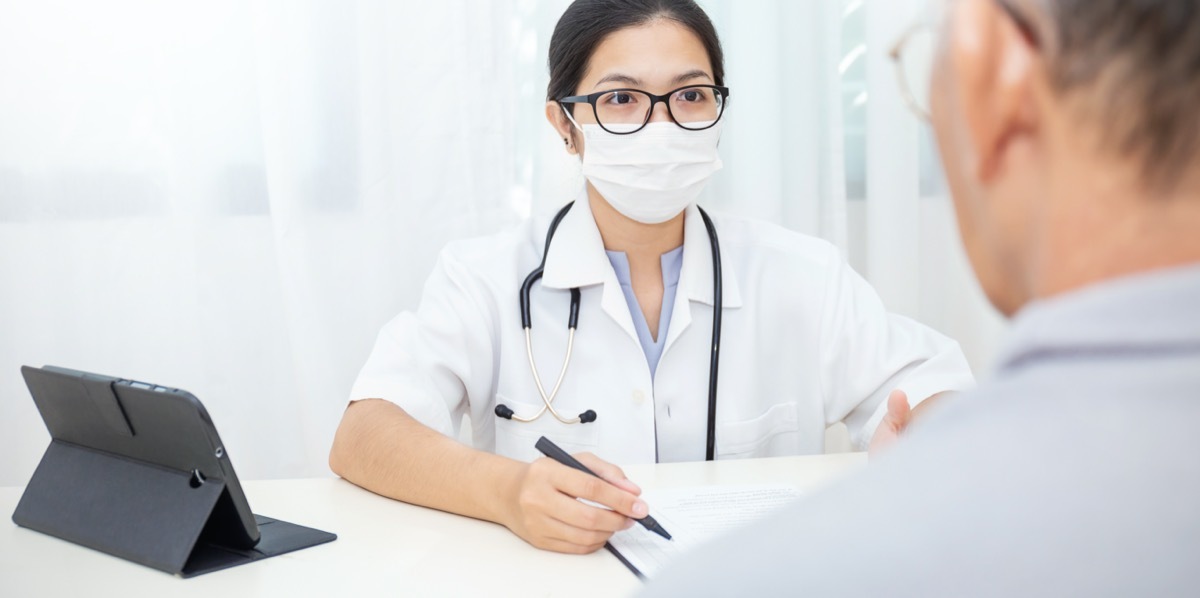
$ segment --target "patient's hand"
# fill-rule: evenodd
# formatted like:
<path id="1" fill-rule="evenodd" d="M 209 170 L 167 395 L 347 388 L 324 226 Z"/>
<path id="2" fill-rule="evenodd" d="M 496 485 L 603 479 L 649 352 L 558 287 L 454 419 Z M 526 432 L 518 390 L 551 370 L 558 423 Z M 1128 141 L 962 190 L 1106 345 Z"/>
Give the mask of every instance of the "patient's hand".
<path id="1" fill-rule="evenodd" d="M 900 390 L 895 390 L 889 395 L 886 415 L 879 425 L 869 444 L 869 454 L 875 455 L 891 446 L 905 430 L 912 418 L 912 413 L 906 393 Z"/>

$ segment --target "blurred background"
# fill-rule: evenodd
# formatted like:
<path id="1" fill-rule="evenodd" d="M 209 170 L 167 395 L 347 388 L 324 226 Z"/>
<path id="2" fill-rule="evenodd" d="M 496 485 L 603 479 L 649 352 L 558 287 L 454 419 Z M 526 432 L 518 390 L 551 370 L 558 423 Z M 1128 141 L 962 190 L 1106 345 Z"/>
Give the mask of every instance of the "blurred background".
<path id="1" fill-rule="evenodd" d="M 571 200 L 584 180 L 544 118 L 547 41 L 568 0 L 441 0 L 437 2 L 234 0 L 183 3 L 152 0 L 0 0 L 0 485 L 26 484 L 49 439 L 19 374 L 19 366 L 52 364 L 186 388 L 204 400 L 242 477 L 249 479 L 328 476 L 327 451 L 354 379 L 382 325 L 399 311 L 414 307 L 440 248 L 449 240 L 494 232 Z M 980 377 L 985 375 L 1005 325 L 984 301 L 964 259 L 929 132 L 904 109 L 886 52 L 906 27 L 927 17 L 921 0 L 702 0 L 723 40 L 732 95 L 721 150 L 725 165 L 700 203 L 713 209 L 762 218 L 836 243 L 894 311 L 912 316 L 959 340 Z"/>

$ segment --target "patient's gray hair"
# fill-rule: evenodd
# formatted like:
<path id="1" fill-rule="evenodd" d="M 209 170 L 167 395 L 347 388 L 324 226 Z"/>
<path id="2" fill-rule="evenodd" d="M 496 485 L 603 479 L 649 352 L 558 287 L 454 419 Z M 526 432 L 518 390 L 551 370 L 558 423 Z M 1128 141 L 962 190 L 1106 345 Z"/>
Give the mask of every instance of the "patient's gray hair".
<path id="1" fill-rule="evenodd" d="M 1031 18 L 1024 24 L 1040 44 L 1047 57 L 1053 86 L 1061 93 L 1076 95 L 1088 118 L 1100 127 L 1101 140 L 1117 153 L 1140 160 L 1146 183 L 1160 189 L 1173 189 L 1197 164 L 1200 151 L 1200 0 L 1001 0 L 1020 19 L 1022 12 Z"/>

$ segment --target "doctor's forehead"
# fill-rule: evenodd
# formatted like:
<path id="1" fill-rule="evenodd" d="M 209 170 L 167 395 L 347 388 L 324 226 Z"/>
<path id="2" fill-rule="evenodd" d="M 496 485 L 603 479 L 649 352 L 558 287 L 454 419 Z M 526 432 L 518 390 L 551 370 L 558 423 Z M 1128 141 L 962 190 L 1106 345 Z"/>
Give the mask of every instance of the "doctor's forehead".
<path id="1" fill-rule="evenodd" d="M 668 19 L 659 19 L 643 25 L 622 29 L 607 36 L 596 48 L 589 59 L 587 70 L 578 91 L 588 93 L 601 89 L 619 87 L 636 87 L 661 93 L 691 83 L 713 84 L 711 60 L 700 38 L 688 28 Z"/>

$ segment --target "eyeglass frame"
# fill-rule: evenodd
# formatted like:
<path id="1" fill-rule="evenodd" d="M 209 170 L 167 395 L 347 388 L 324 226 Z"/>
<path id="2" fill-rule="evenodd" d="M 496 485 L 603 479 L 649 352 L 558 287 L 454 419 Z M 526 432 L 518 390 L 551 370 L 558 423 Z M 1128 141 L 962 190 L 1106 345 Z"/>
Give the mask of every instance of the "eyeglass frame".
<path id="1" fill-rule="evenodd" d="M 557 100 L 561 107 L 571 116 L 565 104 L 590 104 L 597 124 L 606 132 L 617 135 L 628 135 L 636 133 L 645 128 L 651 119 L 656 105 L 661 102 L 667 106 L 668 114 L 673 122 L 679 127 L 689 131 L 702 131 L 713 127 L 719 122 L 723 115 L 730 95 L 729 87 L 705 84 L 683 86 L 661 95 L 657 95 L 646 91 L 634 88 L 620 88 L 598 91 L 587 95 L 563 97 Z M 634 92 L 646 95 L 650 98 L 651 102 L 643 122 L 637 129 L 626 132 L 618 132 L 608 129 L 601 120 L 598 114 L 597 102 L 601 97 L 616 92 Z M 697 88 L 713 89 L 720 93 L 722 98 L 720 109 L 716 118 L 711 124 L 700 128 L 690 128 L 680 123 L 673 113 L 670 102 L 670 97 L 678 92 Z"/>
<path id="2" fill-rule="evenodd" d="M 889 58 L 893 61 L 901 95 L 907 107 L 911 111 L 920 119 L 928 123 L 932 123 L 932 116 L 929 110 L 922 106 L 909 86 L 904 68 L 902 57 L 905 47 L 917 35 L 928 29 L 933 29 L 935 25 L 925 21 L 912 26 L 903 33 L 888 52 Z M 997 5 L 1012 19 L 1020 31 L 1031 44 L 1036 47 L 1041 47 L 1039 36 L 1031 21 L 1015 8 L 1006 0 L 993 0 Z"/>

